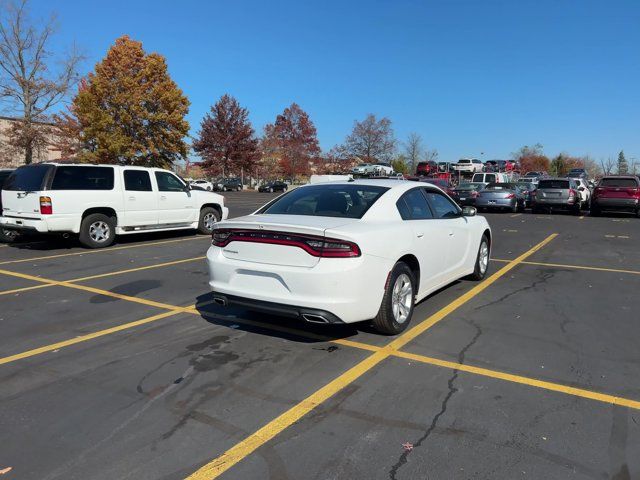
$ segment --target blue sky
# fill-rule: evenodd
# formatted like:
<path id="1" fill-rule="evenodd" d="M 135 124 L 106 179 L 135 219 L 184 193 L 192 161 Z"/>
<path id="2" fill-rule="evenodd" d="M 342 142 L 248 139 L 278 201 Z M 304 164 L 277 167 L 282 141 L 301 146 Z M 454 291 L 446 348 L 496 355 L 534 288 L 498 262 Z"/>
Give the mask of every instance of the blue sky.
<path id="1" fill-rule="evenodd" d="M 291 102 L 298 102 L 314 120 L 323 149 L 343 141 L 355 121 L 370 113 L 391 118 L 398 140 L 404 140 L 411 131 L 419 132 L 428 147 L 437 149 L 442 160 L 455 160 L 461 157 L 504 158 L 523 144 L 542 143 L 550 156 L 562 151 L 577 155 L 589 154 L 596 158 L 614 156 L 623 148 L 629 159 L 640 155 L 640 1 L 543 0 L 339 1 L 221 1 L 111 0 L 107 2 L 68 0 L 33 0 L 32 13 L 37 17 L 56 11 L 60 30 L 54 41 L 57 49 L 75 40 L 88 56 L 83 73 L 91 70 L 118 36 L 125 34 L 143 42 L 145 49 L 166 55 L 171 74 L 192 102 L 189 118 L 194 134 L 203 115 L 223 93 L 231 93 L 250 110 L 250 118 L 258 132 Z"/>

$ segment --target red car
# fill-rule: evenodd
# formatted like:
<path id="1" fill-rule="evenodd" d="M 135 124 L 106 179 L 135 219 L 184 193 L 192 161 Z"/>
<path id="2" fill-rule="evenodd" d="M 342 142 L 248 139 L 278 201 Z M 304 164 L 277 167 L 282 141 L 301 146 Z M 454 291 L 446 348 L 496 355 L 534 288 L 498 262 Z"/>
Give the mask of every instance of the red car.
<path id="1" fill-rule="evenodd" d="M 436 173 L 438 170 L 438 164 L 434 161 L 429 161 L 425 162 L 419 162 L 416 169 L 416 176 L 427 176 Z"/>
<path id="2" fill-rule="evenodd" d="M 421 181 L 435 185 L 439 187 L 446 192 L 449 196 L 453 196 L 454 195 L 453 188 L 447 180 L 439 178 L 432 178 L 428 179 L 422 179 Z"/>
<path id="3" fill-rule="evenodd" d="M 640 218 L 640 179 L 636 176 L 607 176 L 602 178 L 594 190 L 592 195 L 591 204 L 591 216 L 599 216 L 603 210 L 624 211 L 629 211 L 634 213 Z"/>

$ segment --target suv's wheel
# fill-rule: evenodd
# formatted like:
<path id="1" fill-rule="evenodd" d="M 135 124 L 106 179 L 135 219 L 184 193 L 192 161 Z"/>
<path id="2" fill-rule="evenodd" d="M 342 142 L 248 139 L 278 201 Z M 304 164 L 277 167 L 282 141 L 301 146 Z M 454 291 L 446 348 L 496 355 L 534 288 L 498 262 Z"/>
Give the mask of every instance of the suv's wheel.
<path id="1" fill-rule="evenodd" d="M 416 292 L 415 286 L 416 284 L 413 273 L 409 267 L 403 262 L 397 262 L 390 275 L 380 309 L 377 315 L 373 320 L 373 324 L 376 329 L 383 334 L 392 335 L 400 333 L 406 329 L 410 322 L 414 307 L 414 300 Z"/>
<path id="2" fill-rule="evenodd" d="M 490 255 L 490 251 L 489 242 L 487 236 L 483 234 L 480 244 L 475 265 L 474 271 L 469 277 L 469 279 L 477 281 L 481 280 L 485 277 L 488 270 L 489 261 Z"/>
<path id="3" fill-rule="evenodd" d="M 20 234 L 17 230 L 13 230 L 3 229 L 4 228 L 0 229 L 0 242 L 8 243 L 12 243 L 16 241 Z"/>
<path id="4" fill-rule="evenodd" d="M 198 232 L 202 234 L 206 234 L 210 235 L 212 232 L 215 224 L 220 221 L 221 217 L 219 212 L 215 209 L 210 207 L 206 207 L 201 209 L 198 226 Z"/>
<path id="5" fill-rule="evenodd" d="M 97 213 L 86 216 L 82 221 L 80 229 L 79 240 L 82 245 L 89 248 L 103 248 L 113 244 L 115 237 L 115 229 L 116 221 L 114 217 L 110 217 L 104 214 Z"/>

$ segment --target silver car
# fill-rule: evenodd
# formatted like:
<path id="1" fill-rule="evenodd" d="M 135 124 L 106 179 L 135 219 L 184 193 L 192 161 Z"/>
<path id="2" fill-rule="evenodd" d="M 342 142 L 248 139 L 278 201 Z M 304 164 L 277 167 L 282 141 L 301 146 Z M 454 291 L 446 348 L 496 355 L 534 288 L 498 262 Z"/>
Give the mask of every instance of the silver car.
<path id="1" fill-rule="evenodd" d="M 567 210 L 578 216 L 581 210 L 581 189 L 585 187 L 579 186 L 575 178 L 545 178 L 540 180 L 533 200 L 532 207 L 533 213 L 539 213 L 546 209 L 551 211 L 556 209 Z"/>
<path id="2" fill-rule="evenodd" d="M 515 213 L 524 210 L 525 206 L 525 196 L 522 190 L 516 184 L 510 183 L 490 183 L 486 188 L 479 192 L 477 197 L 475 206 L 481 211 L 492 209 L 508 210 Z"/>

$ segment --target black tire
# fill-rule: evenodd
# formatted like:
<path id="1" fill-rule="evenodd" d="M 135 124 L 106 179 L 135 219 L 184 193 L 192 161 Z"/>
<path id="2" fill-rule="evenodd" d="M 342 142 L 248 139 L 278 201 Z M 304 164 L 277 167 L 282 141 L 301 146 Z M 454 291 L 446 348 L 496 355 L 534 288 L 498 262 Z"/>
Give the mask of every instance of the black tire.
<path id="1" fill-rule="evenodd" d="M 218 210 L 214 208 L 210 207 L 206 207 L 201 209 L 199 218 L 198 227 L 197 229 L 199 233 L 207 235 L 211 235 L 213 230 L 213 225 L 221 220 L 221 216 Z"/>
<path id="2" fill-rule="evenodd" d="M 88 248 L 102 248 L 110 246 L 115 241 L 115 234 L 116 218 L 99 213 L 87 215 L 82 221 L 79 236 L 79 240 L 82 245 Z"/>
<path id="3" fill-rule="evenodd" d="M 590 216 L 595 217 L 597 217 L 601 215 L 601 210 L 597 207 L 592 205 L 590 211 Z"/>
<path id="4" fill-rule="evenodd" d="M 541 212 L 540 207 L 533 205 L 532 208 L 532 213 L 535 214 L 540 214 Z"/>
<path id="5" fill-rule="evenodd" d="M 389 277 L 389 279 L 378 314 L 372 321 L 374 327 L 381 333 L 387 335 L 395 335 L 400 333 L 406 329 L 410 323 L 414 308 L 414 304 L 416 292 L 416 283 L 412 270 L 403 262 L 398 262 L 394 267 Z M 398 321 L 394 313 L 394 288 L 408 279 L 411 286 L 410 295 L 410 306 L 404 320 Z"/>
<path id="6" fill-rule="evenodd" d="M 575 206 L 572 212 L 574 214 L 572 215 L 579 216 L 581 215 L 581 209 L 580 202 L 576 207 Z"/>
<path id="7" fill-rule="evenodd" d="M 20 234 L 18 231 L 14 230 L 9 230 L 1 228 L 0 229 L 0 242 L 5 243 L 13 243 L 19 238 Z"/>
<path id="8" fill-rule="evenodd" d="M 485 278 L 488 271 L 490 255 L 490 244 L 487 236 L 483 234 L 479 247 L 474 269 L 474 272 L 468 277 L 470 280 L 479 281 Z M 481 257 L 486 253 L 486 264 L 483 264 Z M 485 247 L 487 251 L 483 251 L 483 247 Z"/>

